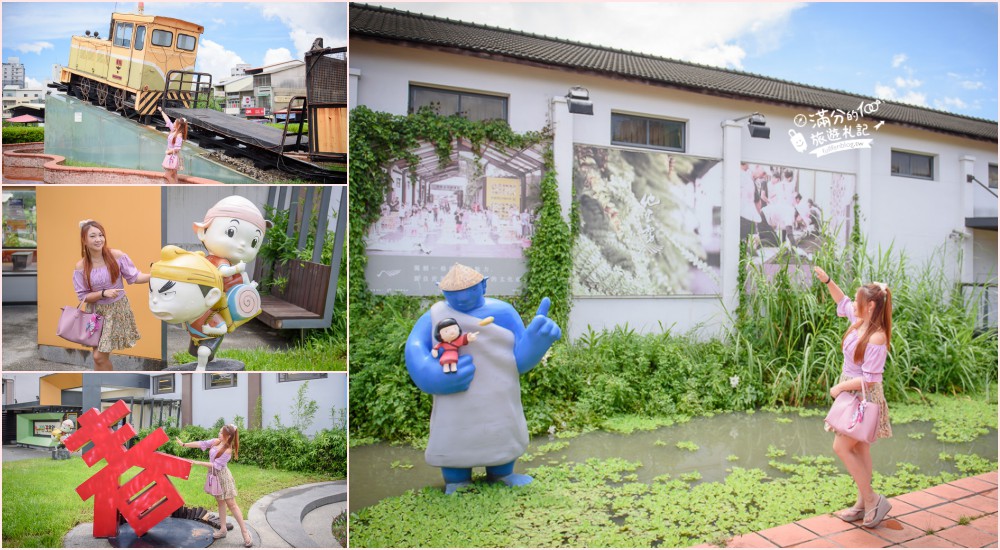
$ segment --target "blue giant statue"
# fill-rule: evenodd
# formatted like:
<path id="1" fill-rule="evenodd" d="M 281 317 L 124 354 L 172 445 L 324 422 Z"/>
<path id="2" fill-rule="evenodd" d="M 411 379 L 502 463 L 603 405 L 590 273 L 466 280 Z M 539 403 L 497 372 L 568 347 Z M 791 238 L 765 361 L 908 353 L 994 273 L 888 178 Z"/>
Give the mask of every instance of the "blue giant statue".
<path id="1" fill-rule="evenodd" d="M 485 297 L 487 278 L 467 266 L 455 264 L 438 285 L 446 300 L 435 304 L 417 321 L 408 338 L 405 355 L 409 376 L 421 390 L 434 396 L 430 432 L 425 458 L 428 464 L 441 468 L 446 484 L 445 492 L 450 494 L 471 482 L 473 467 L 485 467 L 488 481 L 498 481 L 510 486 L 526 485 L 532 481 L 531 476 L 514 473 L 514 464 L 527 448 L 528 432 L 520 397 L 519 377 L 536 366 L 554 342 L 561 337 L 561 328 L 546 316 L 550 307 L 549 297 L 543 299 L 533 319 L 526 328 L 515 310 L 509 303 Z M 434 328 L 447 319 L 457 321 L 462 333 L 478 332 L 477 336 L 458 348 L 457 372 L 443 372 L 440 360 L 433 353 L 439 331 Z"/>

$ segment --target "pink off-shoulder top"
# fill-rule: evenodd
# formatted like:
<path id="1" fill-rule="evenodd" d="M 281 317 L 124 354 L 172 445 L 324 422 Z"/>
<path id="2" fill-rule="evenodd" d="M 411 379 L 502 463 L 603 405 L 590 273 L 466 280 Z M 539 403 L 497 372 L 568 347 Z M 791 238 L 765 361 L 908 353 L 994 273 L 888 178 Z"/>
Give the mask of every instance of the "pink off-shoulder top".
<path id="1" fill-rule="evenodd" d="M 867 344 L 862 362 L 858 364 L 854 362 L 854 355 L 860 335 L 857 330 L 852 330 L 844 340 L 842 348 L 844 356 L 842 373 L 853 378 L 862 377 L 867 383 L 882 382 L 882 374 L 884 370 L 888 349 L 886 345 L 874 344 L 870 342 Z M 847 317 L 851 324 L 855 323 L 857 319 L 853 302 L 845 295 L 837 305 L 837 314 L 841 317 Z"/>

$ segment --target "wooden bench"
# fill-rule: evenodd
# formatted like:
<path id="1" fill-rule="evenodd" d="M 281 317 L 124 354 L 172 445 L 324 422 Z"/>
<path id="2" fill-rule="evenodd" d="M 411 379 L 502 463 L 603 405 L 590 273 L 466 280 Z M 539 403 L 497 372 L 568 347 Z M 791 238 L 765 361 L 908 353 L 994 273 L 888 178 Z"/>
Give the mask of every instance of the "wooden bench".
<path id="1" fill-rule="evenodd" d="M 261 298 L 261 313 L 256 319 L 275 329 L 308 328 L 325 328 L 330 327 L 343 248 L 343 239 L 346 233 L 347 210 L 346 206 L 347 190 L 342 188 L 341 193 L 331 265 L 319 264 L 328 225 L 327 213 L 332 199 L 332 188 L 325 187 L 271 187 L 268 193 L 268 204 L 281 209 L 291 208 L 286 234 L 291 237 L 302 222 L 296 220 L 298 205 L 302 204 L 302 211 L 306 213 L 305 226 L 309 225 L 308 213 L 311 213 L 314 200 L 319 197 L 319 216 L 317 227 L 324 228 L 314 240 L 312 254 L 312 261 L 296 260 L 272 264 L 258 257 L 254 270 L 253 281 L 284 279 L 288 281 L 280 288 L 273 286 Z M 305 248 L 308 235 L 304 232 L 299 233 L 298 250 Z"/>

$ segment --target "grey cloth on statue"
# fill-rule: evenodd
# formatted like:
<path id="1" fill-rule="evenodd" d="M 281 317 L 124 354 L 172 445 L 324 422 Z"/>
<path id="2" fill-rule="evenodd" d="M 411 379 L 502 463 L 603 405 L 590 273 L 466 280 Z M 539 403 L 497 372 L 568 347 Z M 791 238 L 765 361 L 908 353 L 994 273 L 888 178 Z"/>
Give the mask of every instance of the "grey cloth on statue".
<path id="1" fill-rule="evenodd" d="M 494 323 L 480 328 L 479 319 L 453 309 L 444 301 L 435 304 L 431 309 L 432 326 L 449 317 L 457 320 L 463 333 L 479 332 L 476 340 L 459 349 L 459 356 L 472 355 L 476 370 L 468 391 L 445 395 L 434 395 L 429 438 L 425 457 L 428 464 L 437 467 L 462 468 L 503 465 L 520 457 L 527 448 L 528 434 L 520 394 L 519 375 L 514 354 L 514 333 Z"/>

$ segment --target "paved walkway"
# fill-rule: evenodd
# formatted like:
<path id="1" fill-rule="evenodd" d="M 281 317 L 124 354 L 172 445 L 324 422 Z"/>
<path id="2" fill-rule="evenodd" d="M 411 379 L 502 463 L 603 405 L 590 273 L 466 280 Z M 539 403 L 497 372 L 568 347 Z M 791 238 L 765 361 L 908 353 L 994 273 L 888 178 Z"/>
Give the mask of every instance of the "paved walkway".
<path id="1" fill-rule="evenodd" d="M 847 523 L 831 515 L 816 516 L 789 524 L 735 537 L 727 543 L 727 547 L 851 547 L 881 548 L 890 547 L 998 547 L 998 510 L 997 471 L 977 476 L 961 479 L 924 490 L 891 498 L 892 508 L 887 518 L 876 529 L 865 529 L 858 523 Z"/>

